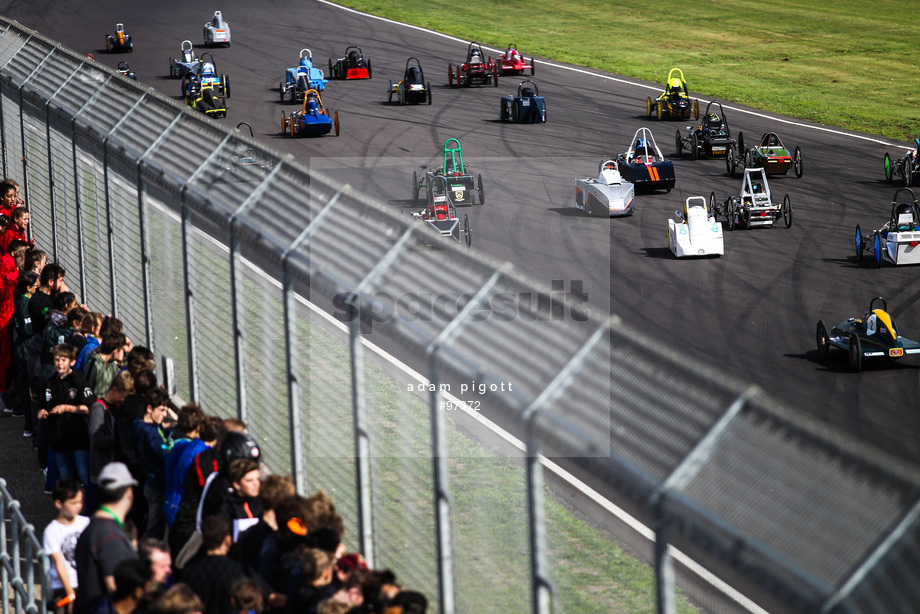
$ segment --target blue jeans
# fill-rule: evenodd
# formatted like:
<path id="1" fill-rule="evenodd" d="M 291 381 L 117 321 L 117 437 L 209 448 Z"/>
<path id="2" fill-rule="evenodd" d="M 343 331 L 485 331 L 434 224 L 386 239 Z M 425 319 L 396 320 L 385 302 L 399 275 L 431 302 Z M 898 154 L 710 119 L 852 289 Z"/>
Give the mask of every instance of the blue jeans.
<path id="1" fill-rule="evenodd" d="M 84 486 L 89 483 L 89 450 L 73 450 L 71 451 L 54 451 L 55 460 L 59 470 L 61 478 L 77 478 Z"/>

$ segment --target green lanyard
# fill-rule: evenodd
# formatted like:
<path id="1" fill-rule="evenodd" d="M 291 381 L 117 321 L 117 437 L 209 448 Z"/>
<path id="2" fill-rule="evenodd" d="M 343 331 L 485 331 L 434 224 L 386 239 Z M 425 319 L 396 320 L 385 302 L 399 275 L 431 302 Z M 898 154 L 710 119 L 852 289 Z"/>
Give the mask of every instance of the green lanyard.
<path id="1" fill-rule="evenodd" d="M 125 530 L 124 524 L 120 518 L 112 511 L 104 506 L 100 506 L 99 510 L 111 516 L 112 519 L 124 530 Z"/>

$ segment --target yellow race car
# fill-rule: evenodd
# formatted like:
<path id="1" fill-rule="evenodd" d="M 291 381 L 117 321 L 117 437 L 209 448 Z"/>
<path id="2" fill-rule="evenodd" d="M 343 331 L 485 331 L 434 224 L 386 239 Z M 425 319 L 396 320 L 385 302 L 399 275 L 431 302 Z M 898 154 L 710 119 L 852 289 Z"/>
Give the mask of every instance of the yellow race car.
<path id="1" fill-rule="evenodd" d="M 665 91 L 655 99 L 647 98 L 647 116 L 651 118 L 654 114 L 660 121 L 666 117 L 670 119 L 688 119 L 692 116 L 694 120 L 699 119 L 699 112 L 698 101 L 690 98 L 687 86 L 681 69 L 673 68 L 668 75 Z"/>

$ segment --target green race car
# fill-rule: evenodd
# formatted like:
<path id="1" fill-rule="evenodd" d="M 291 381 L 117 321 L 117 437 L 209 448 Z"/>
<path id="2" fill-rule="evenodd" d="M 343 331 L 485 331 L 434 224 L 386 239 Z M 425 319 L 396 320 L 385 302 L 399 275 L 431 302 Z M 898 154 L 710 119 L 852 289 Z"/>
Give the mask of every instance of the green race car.
<path id="1" fill-rule="evenodd" d="M 897 359 L 909 354 L 920 354 L 920 343 L 901 336 L 893 319 L 887 311 L 887 302 L 881 297 L 875 297 L 870 302 L 869 308 L 861 318 L 850 318 L 834 326 L 829 333 L 823 321 L 817 322 L 816 341 L 819 358 L 824 358 L 832 346 L 848 352 L 850 369 L 856 373 L 861 370 L 863 358 L 872 357 L 883 357 Z M 880 308 L 875 307 L 876 303 L 880 303 Z"/>
<path id="2" fill-rule="evenodd" d="M 785 147 L 778 135 L 773 132 L 764 133 L 758 145 L 745 149 L 743 133 L 739 133 L 737 150 L 732 149 L 726 162 L 728 174 L 732 176 L 737 165 L 742 165 L 742 168 L 764 168 L 766 175 L 786 175 L 791 167 L 794 171 L 796 178 L 801 178 L 803 173 L 803 157 L 800 149 L 797 145 L 792 151 Z"/>

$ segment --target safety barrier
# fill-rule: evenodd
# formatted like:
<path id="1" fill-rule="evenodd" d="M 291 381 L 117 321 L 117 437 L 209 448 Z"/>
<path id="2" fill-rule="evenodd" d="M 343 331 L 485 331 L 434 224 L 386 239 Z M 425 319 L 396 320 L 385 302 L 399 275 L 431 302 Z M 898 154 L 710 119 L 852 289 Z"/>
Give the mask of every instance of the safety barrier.
<path id="1" fill-rule="evenodd" d="M 338 185 L 225 125 L 213 122 L 11 21 L 0 35 L 0 119 L 3 173 L 22 179 L 36 238 L 67 270 L 71 285 L 91 307 L 121 317 L 130 336 L 173 361 L 177 392 L 214 412 L 247 420 L 273 470 L 293 474 L 299 492 L 326 489 L 358 535 L 347 537 L 375 567 L 393 567 L 407 585 L 437 596 L 441 612 L 506 611 L 612 611 L 602 571 L 589 591 L 571 575 L 591 571 L 586 534 L 574 529 L 557 493 L 579 490 L 607 506 L 598 493 L 620 499 L 654 530 L 654 546 L 644 552 L 654 568 L 658 612 L 676 611 L 675 578 L 706 577 L 682 550 L 725 575 L 751 584 L 792 612 L 912 611 L 920 595 L 916 554 L 919 472 L 790 411 L 753 388 L 728 380 L 557 290 L 543 291 L 505 266 L 446 244 L 436 255 L 448 276 L 422 275 L 430 266 L 429 235 L 404 216 L 400 219 L 375 199 Z"/>
<path id="2" fill-rule="evenodd" d="M 0 478 L 0 510 L 2 510 L 2 523 L 0 523 L 0 589 L 2 589 L 2 614 L 9 614 L 11 603 L 16 613 L 45 614 L 51 596 L 50 583 L 50 562 L 32 525 L 27 522 L 20 509 L 19 502 L 8 492 L 6 479 Z M 40 571 L 36 579 L 36 565 Z"/>

